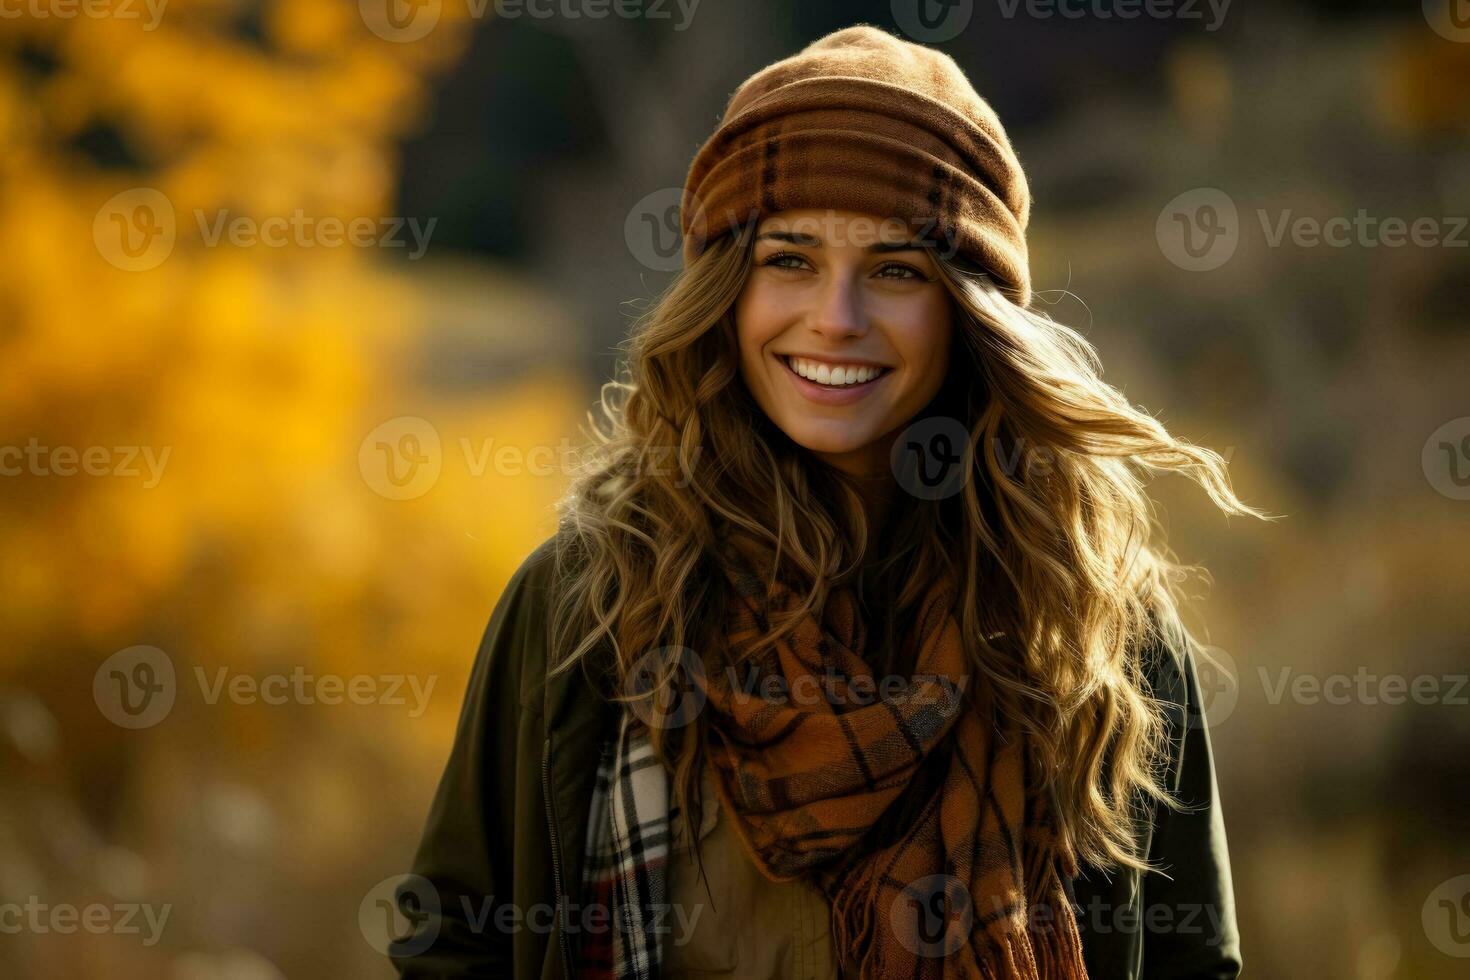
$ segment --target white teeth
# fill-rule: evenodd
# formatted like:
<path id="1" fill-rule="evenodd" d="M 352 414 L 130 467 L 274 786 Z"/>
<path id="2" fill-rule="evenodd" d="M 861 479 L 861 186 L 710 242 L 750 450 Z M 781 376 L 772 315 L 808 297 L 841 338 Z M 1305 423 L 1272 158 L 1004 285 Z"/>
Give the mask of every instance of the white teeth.
<path id="1" fill-rule="evenodd" d="M 787 357 L 788 363 L 796 373 L 803 377 L 821 384 L 838 385 L 848 385 L 865 382 L 873 379 L 883 372 L 883 368 L 859 365 L 839 365 L 835 366 L 799 357 Z"/>

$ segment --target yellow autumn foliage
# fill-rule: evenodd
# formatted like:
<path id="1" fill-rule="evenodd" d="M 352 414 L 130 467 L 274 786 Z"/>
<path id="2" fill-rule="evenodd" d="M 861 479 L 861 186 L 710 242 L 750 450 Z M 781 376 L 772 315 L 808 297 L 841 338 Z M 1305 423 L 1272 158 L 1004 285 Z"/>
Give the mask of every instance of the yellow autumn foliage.
<path id="1" fill-rule="evenodd" d="M 576 428 L 586 405 L 579 380 L 552 366 L 512 381 L 441 391 L 424 366 L 444 297 L 484 309 L 485 323 L 533 315 L 548 338 L 565 327 L 553 305 L 487 268 L 435 270 L 394 250 L 288 239 L 281 247 L 210 238 L 215 218 L 392 218 L 396 145 L 424 115 L 427 79 L 464 49 L 463 4 L 421 43 L 393 45 L 365 29 L 354 2 L 171 0 L 154 30 L 119 18 L 24 16 L 0 31 L 0 433 L 15 470 L 0 478 L 0 533 L 6 556 L 0 686 L 5 798 L 21 800 L 0 855 L 15 872 L 0 882 L 6 898 L 22 882 L 52 903 L 126 898 L 171 904 L 174 913 L 157 946 L 119 934 L 19 935 L 0 948 L 0 975 L 214 976 L 224 963 L 257 963 L 290 975 L 381 975 L 388 966 L 355 927 L 356 904 L 374 881 L 405 866 L 484 622 L 510 572 L 551 529 L 561 473 L 529 474 L 494 465 L 484 446 L 553 446 Z M 230 675 L 408 675 L 435 683 L 421 714 L 390 704 L 210 704 L 204 692 L 220 670 Z M 142 643 L 164 651 L 177 673 L 177 702 L 163 722 L 135 732 L 111 724 L 92 697 L 94 674 L 111 654 Z M 362 446 L 376 428 L 400 418 L 424 419 L 441 437 L 438 480 L 411 500 L 388 497 Z M 141 188 L 159 192 L 172 210 L 173 246 L 159 263 L 138 270 L 119 264 L 107 202 Z M 112 162 L 80 150 L 101 128 L 115 135 L 129 159 Z M 274 927 L 256 929 L 262 895 L 275 896 Z M 130 235 L 139 213 L 122 210 L 116 229 Z M 254 17 L 259 41 L 240 27 Z"/>

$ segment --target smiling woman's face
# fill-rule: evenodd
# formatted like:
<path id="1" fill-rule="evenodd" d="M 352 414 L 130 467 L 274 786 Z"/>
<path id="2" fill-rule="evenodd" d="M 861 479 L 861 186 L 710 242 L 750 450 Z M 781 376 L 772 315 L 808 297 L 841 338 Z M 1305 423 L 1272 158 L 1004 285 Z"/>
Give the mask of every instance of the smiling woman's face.
<path id="1" fill-rule="evenodd" d="M 952 329 L 952 301 L 929 251 L 912 243 L 901 224 L 856 212 L 801 208 L 770 215 L 759 223 L 750 273 L 734 307 L 743 379 L 764 413 L 795 442 L 854 476 L 873 476 L 887 470 L 891 441 L 938 392 L 947 371 Z"/>

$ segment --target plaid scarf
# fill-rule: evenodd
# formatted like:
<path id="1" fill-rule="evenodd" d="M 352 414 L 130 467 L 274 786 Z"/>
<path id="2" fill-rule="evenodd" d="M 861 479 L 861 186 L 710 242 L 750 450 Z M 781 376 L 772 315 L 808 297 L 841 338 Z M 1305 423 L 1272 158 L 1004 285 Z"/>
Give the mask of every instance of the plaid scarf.
<path id="1" fill-rule="evenodd" d="M 665 880 L 670 838 L 669 774 L 653 753 L 647 728 L 631 710 L 623 710 L 615 737 L 601 752 L 590 808 L 582 891 L 594 909 L 608 910 L 608 929 L 589 929 L 583 934 L 575 974 L 585 980 L 653 980 L 659 976 L 662 948 L 659 938 L 668 915 Z"/>
<path id="2" fill-rule="evenodd" d="M 709 655 L 703 683 L 710 734 L 706 763 L 715 766 L 717 794 L 748 854 L 766 877 L 777 882 L 805 876 L 825 894 L 831 904 L 833 937 L 846 976 L 862 980 L 1086 980 L 1080 936 L 1064 878 L 1078 875 L 1076 862 L 1055 828 L 1049 794 L 1040 792 L 1023 733 L 1013 721 L 995 721 L 982 685 L 968 685 L 967 663 L 952 609 L 956 591 L 951 580 L 934 582 L 924 598 L 915 634 L 914 672 L 893 689 L 861 659 L 866 636 L 849 589 L 833 590 L 818 622 L 809 614 L 757 664 L 734 667 L 726 655 L 768 631 L 772 615 L 794 608 L 793 590 L 754 571 L 772 566 L 753 542 L 732 538 L 727 569 L 736 598 L 724 632 L 729 642 Z M 668 847 L 668 773 L 654 756 L 641 723 L 626 710 L 616 738 L 600 764 L 589 827 L 586 885 L 612 912 L 613 929 L 587 937 L 582 977 L 656 978 Z"/>

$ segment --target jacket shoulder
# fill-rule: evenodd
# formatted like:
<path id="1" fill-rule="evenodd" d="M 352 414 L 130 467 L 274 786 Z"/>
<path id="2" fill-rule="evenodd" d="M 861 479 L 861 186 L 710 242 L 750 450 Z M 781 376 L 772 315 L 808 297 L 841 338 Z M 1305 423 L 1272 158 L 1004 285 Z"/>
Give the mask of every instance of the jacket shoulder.
<path id="1" fill-rule="evenodd" d="M 1177 621 L 1167 622 L 1156 616 L 1152 622 L 1152 633 L 1143 647 L 1141 658 L 1141 668 L 1154 695 L 1170 704 L 1180 708 L 1188 708 L 1190 703 L 1186 674 L 1193 668 L 1193 657 L 1188 638 L 1182 626 Z"/>
<path id="2" fill-rule="evenodd" d="M 556 567 L 559 536 L 554 534 L 544 540 L 524 558 L 512 577 L 511 582 L 515 583 L 519 580 L 532 589 L 544 589 L 549 583 Z"/>
<path id="3" fill-rule="evenodd" d="M 1157 700 L 1167 722 L 1170 755 L 1165 785 L 1171 792 L 1178 793 L 1189 780 L 1191 771 L 1200 767 L 1211 768 L 1210 720 L 1207 714 L 1208 696 L 1217 688 L 1218 668 L 1205 652 L 1202 667 L 1196 641 L 1189 637 L 1182 625 L 1176 621 L 1171 625 L 1161 625 L 1143 651 L 1139 666 L 1151 694 Z"/>
<path id="4" fill-rule="evenodd" d="M 540 703 L 523 693 L 544 673 L 548 593 L 554 571 L 555 539 L 542 542 L 513 570 L 490 612 L 465 691 L 456 732 L 414 860 L 413 873 L 429 884 L 429 894 L 437 898 L 409 945 L 396 946 L 390 955 L 404 980 L 470 976 L 510 976 L 522 961 L 541 962 L 534 945 L 501 929 L 487 929 L 471 912 L 514 897 L 525 908 L 549 894 L 550 882 L 543 887 L 536 870 L 523 871 L 525 853 L 540 857 L 541 799 L 533 771 L 541 746 Z M 521 897 L 526 877 L 535 891 L 530 902 Z"/>
<path id="5" fill-rule="evenodd" d="M 1187 935 L 1183 929 L 1151 932 L 1145 944 L 1144 978 L 1183 976 L 1230 978 L 1239 976 L 1242 960 L 1227 836 L 1217 777 L 1211 722 L 1205 710 L 1221 679 L 1207 651 L 1201 651 L 1205 684 L 1201 684 L 1201 669 L 1196 660 L 1197 644 L 1179 627 L 1164 637 L 1150 679 L 1169 719 L 1170 758 L 1166 787 L 1183 808 L 1155 807 L 1156 823 L 1148 856 L 1164 873 L 1147 875 L 1149 904 L 1179 912 L 1202 911 L 1208 927 Z"/>
<path id="6" fill-rule="evenodd" d="M 538 706 L 532 695 L 546 671 L 552 589 L 556 567 L 557 540 L 554 536 L 543 541 L 525 557 L 510 575 L 495 602 L 482 636 L 470 682 L 470 696 L 496 702 L 499 710 Z"/>

